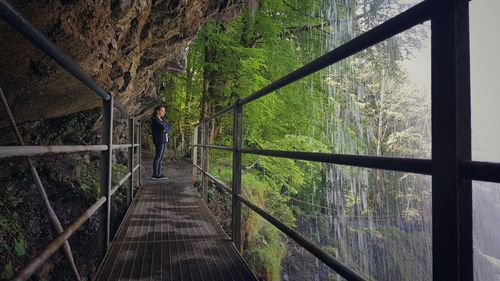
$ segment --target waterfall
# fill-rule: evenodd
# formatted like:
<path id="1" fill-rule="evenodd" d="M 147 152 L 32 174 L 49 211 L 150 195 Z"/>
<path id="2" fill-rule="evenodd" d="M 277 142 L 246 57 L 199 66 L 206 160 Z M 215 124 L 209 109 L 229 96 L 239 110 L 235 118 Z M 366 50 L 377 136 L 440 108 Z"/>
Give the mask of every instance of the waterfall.
<path id="1" fill-rule="evenodd" d="M 431 178 L 414 174 L 323 164 L 321 182 L 311 179 L 313 193 L 303 205 L 297 204 L 301 212 L 297 229 L 307 226 L 308 233 L 301 232 L 343 263 L 370 279 L 379 280 L 432 280 L 431 217 Z M 321 123 L 311 127 L 309 135 L 320 136 L 332 153 L 363 155 L 417 157 L 430 158 L 430 88 L 426 85 L 420 85 L 406 68 L 405 60 L 410 60 L 421 50 L 430 51 L 425 44 L 430 36 L 430 25 L 423 25 L 381 43 L 327 68 L 309 79 L 320 79 L 320 87 L 310 87 L 309 100 L 314 111 L 321 111 Z M 312 16 L 321 18 L 321 30 L 308 29 L 310 38 L 320 37 L 320 49 L 311 47 L 311 60 L 334 49 L 409 7 L 408 1 L 382 0 L 375 1 L 343 0 L 323 0 Z M 312 266 L 304 266 L 304 271 L 310 270 L 314 280 L 343 280 L 326 266 L 315 262 Z M 295 273 L 284 270 L 283 274 L 292 281 Z M 430 73 L 430 63 L 426 63 L 427 69 L 419 70 Z M 316 173 L 310 172 L 310 177 L 315 177 Z M 319 89 L 321 94 L 312 94 Z"/>

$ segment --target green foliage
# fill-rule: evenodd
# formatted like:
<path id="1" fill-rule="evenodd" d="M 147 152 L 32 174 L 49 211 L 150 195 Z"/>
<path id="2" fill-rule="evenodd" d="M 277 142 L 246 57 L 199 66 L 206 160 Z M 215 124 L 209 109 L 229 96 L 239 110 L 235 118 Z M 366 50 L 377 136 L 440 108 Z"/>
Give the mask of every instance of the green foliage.
<path id="1" fill-rule="evenodd" d="M 79 187 L 81 190 L 91 198 L 95 199 L 99 198 L 99 192 L 100 188 L 98 184 L 94 185 L 89 185 L 85 183 L 81 183 Z"/>
<path id="2" fill-rule="evenodd" d="M 127 165 L 117 164 L 113 164 L 112 167 L 112 182 L 114 183 L 118 183 L 120 179 L 122 179 L 125 174 L 128 173 L 128 169 Z"/>
<path id="3" fill-rule="evenodd" d="M 14 245 L 14 250 L 17 256 L 20 257 L 25 255 L 26 254 L 27 246 L 27 242 L 23 239 L 19 239 L 21 240 L 15 240 Z"/>
<path id="4" fill-rule="evenodd" d="M 400 64 L 403 59 L 411 55 L 411 50 L 421 46 L 416 35 L 421 33 L 418 27 L 378 44 L 327 69 L 309 76 L 245 106 L 243 112 L 243 143 L 245 147 L 260 149 L 385 156 L 430 157 L 429 119 L 425 117 L 430 112 L 428 100 L 409 85 L 407 76 Z M 381 0 L 358 2 L 335 2 L 336 21 L 328 22 L 324 20 L 325 1 L 271 0 L 260 2 L 257 10 L 245 9 L 239 18 L 230 23 L 213 20 L 203 28 L 191 46 L 188 56 L 186 73 L 163 75 L 164 91 L 161 96 L 167 107 L 167 118 L 175 124 L 175 135 L 189 136 L 193 124 L 242 98 L 248 96 L 321 55 L 386 20 L 404 7 L 395 0 Z M 425 202 L 425 197 L 417 192 L 418 179 L 407 174 L 400 175 L 374 170 L 271 157 L 245 155 L 242 192 L 248 198 L 290 226 L 295 227 L 297 215 L 310 219 L 299 209 L 289 207 L 290 197 L 311 199 L 319 204 L 328 205 L 326 195 L 335 192 L 342 207 L 338 210 L 347 218 L 377 214 L 389 208 L 403 209 L 401 219 L 410 221 L 421 217 L 418 207 Z M 280 264 L 286 248 L 282 238 L 274 228 L 260 221 L 250 212 L 245 214 L 245 243 L 251 266 L 264 272 L 265 280 L 279 280 Z M 228 113 L 210 122 L 210 144 L 232 146 L 232 115 Z M 232 179 L 231 168 L 232 158 L 228 152 L 210 152 L 210 172 L 228 185 Z M 338 245 L 328 250 L 334 253 L 347 253 L 346 245 Z M 319 216 L 320 229 L 332 227 L 324 217 Z M 324 43 L 332 37 L 336 38 L 334 42 Z M 352 21 L 348 29 L 345 25 L 347 20 Z"/>
<path id="5" fill-rule="evenodd" d="M 21 225 L 21 219 L 19 214 L 17 211 L 18 206 L 23 203 L 23 201 L 19 194 L 19 189 L 9 185 L 5 185 L 4 188 L 0 190 L 0 210 L 2 214 L 0 217 L 0 251 L 2 254 L 2 262 L 4 262 L 0 276 L 3 279 L 10 279 L 13 275 L 13 271 L 12 260 L 26 255 L 28 246 L 25 238 L 25 234 Z"/>
<path id="6" fill-rule="evenodd" d="M 3 267 L 3 269 L 1 273 L 0 274 L 0 278 L 4 279 L 5 280 L 10 279 L 14 274 L 11 261 L 9 260 Z"/>

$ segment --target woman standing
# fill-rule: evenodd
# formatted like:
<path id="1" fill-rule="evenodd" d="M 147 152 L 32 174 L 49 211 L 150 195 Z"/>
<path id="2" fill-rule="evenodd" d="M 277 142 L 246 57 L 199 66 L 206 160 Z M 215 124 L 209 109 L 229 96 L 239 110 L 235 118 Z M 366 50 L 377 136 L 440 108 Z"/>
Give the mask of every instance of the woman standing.
<path id="1" fill-rule="evenodd" d="M 160 105 L 154 108 L 153 114 L 151 118 L 151 128 L 153 140 L 156 149 L 155 156 L 153 163 L 153 174 L 152 179 L 168 179 L 168 177 L 164 176 L 161 172 L 162 161 L 168 141 L 168 133 L 172 130 L 168 123 L 164 120 L 165 112 L 165 107 Z"/>

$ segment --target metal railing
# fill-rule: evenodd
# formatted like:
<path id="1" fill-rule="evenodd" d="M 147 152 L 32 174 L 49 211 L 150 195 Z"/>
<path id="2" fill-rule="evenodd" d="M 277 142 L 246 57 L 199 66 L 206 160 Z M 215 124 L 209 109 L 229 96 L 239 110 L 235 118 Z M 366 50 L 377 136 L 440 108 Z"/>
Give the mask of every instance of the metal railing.
<path id="1" fill-rule="evenodd" d="M 134 187 L 141 185 L 141 175 L 139 171 L 141 164 L 141 124 L 118 103 L 114 101 L 113 97 L 99 85 L 73 61 L 55 46 L 52 42 L 36 29 L 16 10 L 4 0 L 0 0 L 0 17 L 11 26 L 25 36 L 37 47 L 53 59 L 76 78 L 102 98 L 103 103 L 102 110 L 102 132 L 100 145 L 24 146 L 6 146 L 0 147 L 0 159 L 8 159 L 38 157 L 71 153 L 94 152 L 101 152 L 101 163 L 100 167 L 101 173 L 100 198 L 71 224 L 67 229 L 63 231 L 40 253 L 27 265 L 13 276 L 12 280 L 26 280 L 71 237 L 76 230 L 95 213 L 100 209 L 99 246 L 99 253 L 101 260 L 107 251 L 111 240 L 110 225 L 111 197 L 124 183 L 128 182 L 127 197 L 127 203 L 130 207 L 134 194 Z M 128 173 L 112 188 L 112 152 L 116 149 L 128 149 Z M 119 110 L 128 120 L 128 139 L 130 143 L 126 144 L 112 144 L 113 132 L 113 108 Z"/>
<path id="2" fill-rule="evenodd" d="M 241 195 L 242 154 L 252 154 L 352 166 L 414 173 L 432 176 L 432 264 L 433 280 L 473 280 L 472 233 L 472 180 L 500 183 L 500 163 L 471 161 L 470 86 L 468 16 L 468 1 L 452 0 L 426 0 L 287 75 L 249 96 L 240 100 L 209 117 L 194 126 L 193 143 L 193 180 L 196 180 L 198 170 L 202 175 L 202 197 L 207 200 L 208 180 L 232 195 L 232 238 L 236 247 L 241 250 L 241 202 L 247 206 L 330 267 L 347 280 L 368 280 L 350 269 L 292 229 Z M 242 110 L 243 106 L 281 88 L 359 52 L 426 21 L 431 21 L 432 39 L 431 43 L 432 77 L 432 159 L 421 159 L 286 151 L 264 150 L 242 148 Z M 209 149 L 232 150 L 233 164 L 232 189 L 209 173 L 208 153 Z M 211 145 L 208 141 L 209 122 L 222 115 L 233 111 L 233 147 Z M 197 148 L 201 148 L 201 166 L 197 164 L 198 152 Z M 197 142 L 201 133 L 201 143 Z"/>

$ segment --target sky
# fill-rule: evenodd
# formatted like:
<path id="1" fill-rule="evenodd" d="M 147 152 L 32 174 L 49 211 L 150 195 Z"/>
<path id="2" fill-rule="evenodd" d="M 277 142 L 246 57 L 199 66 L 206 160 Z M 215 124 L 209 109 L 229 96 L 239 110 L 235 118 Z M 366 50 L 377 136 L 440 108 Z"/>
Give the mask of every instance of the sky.
<path id="1" fill-rule="evenodd" d="M 470 5 L 470 32 L 471 54 L 471 96 L 473 160 L 484 161 L 495 161 L 500 162 L 500 53 L 500 19 L 498 15 L 500 11 L 500 0 L 471 0 Z M 408 72 L 411 80 L 415 82 L 422 91 L 430 92 L 430 37 L 424 42 L 424 48 L 414 53 L 416 58 L 403 62 L 403 66 Z M 430 23 L 425 25 L 430 31 Z M 399 0 L 405 3 L 411 0 Z"/>
<path id="2" fill-rule="evenodd" d="M 499 53 L 500 47 L 500 19 L 499 15 L 500 9 L 500 0 L 474 0 L 470 4 L 471 66 L 471 92 L 472 114 L 473 156 L 473 160 L 492 161 L 500 162 L 500 57 Z"/>

